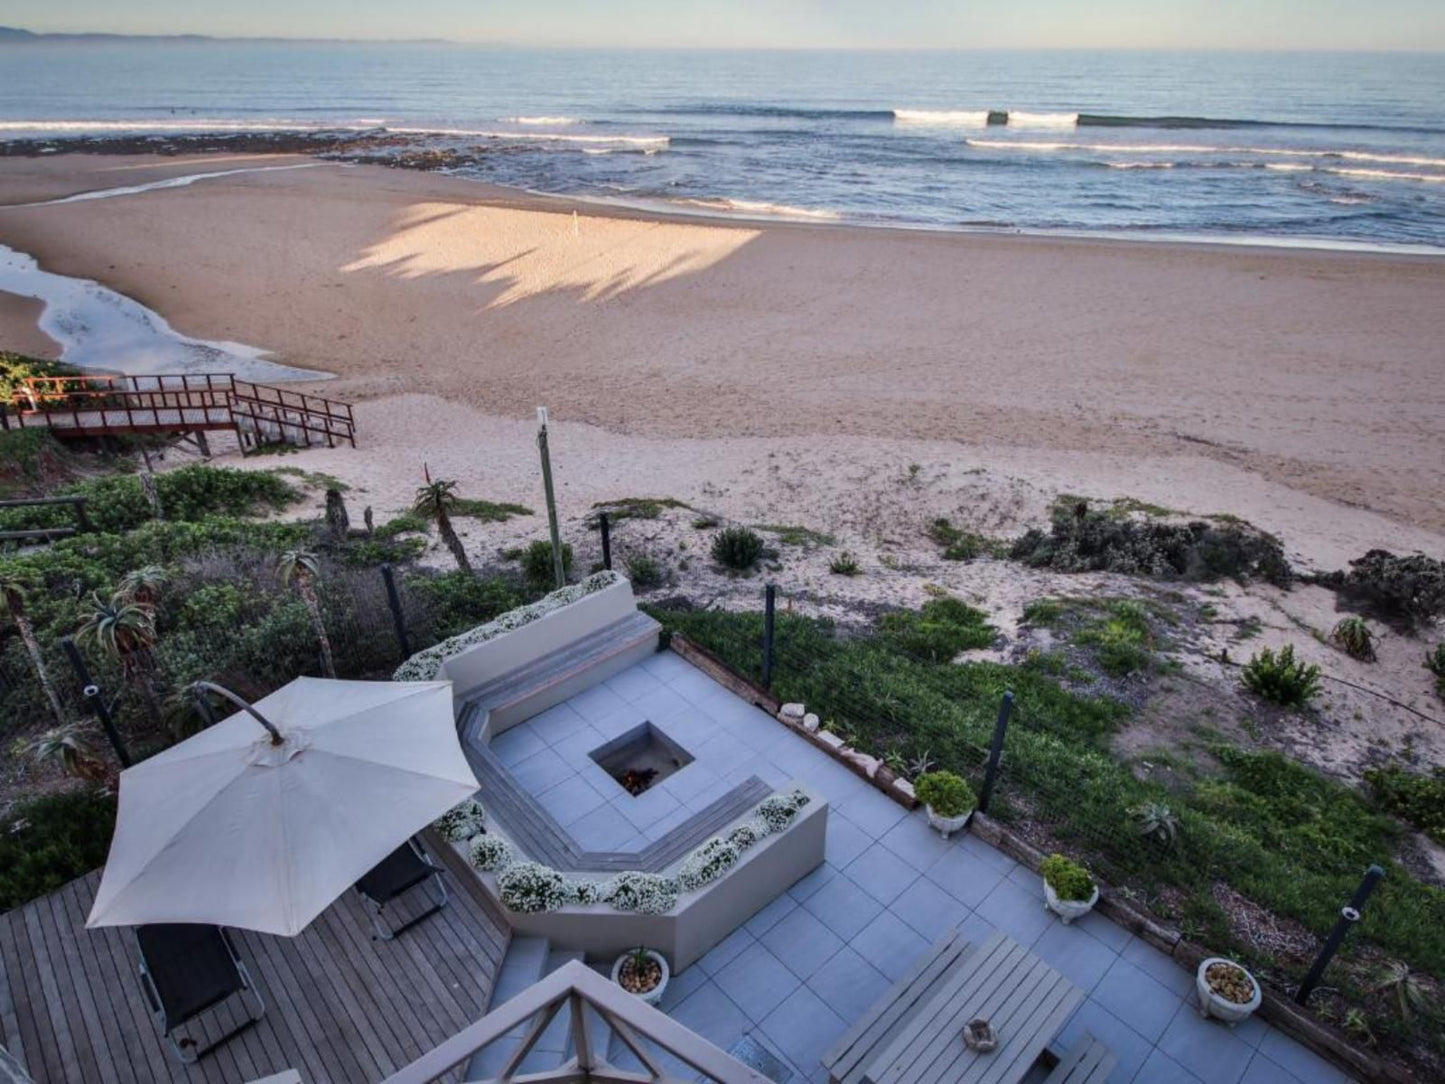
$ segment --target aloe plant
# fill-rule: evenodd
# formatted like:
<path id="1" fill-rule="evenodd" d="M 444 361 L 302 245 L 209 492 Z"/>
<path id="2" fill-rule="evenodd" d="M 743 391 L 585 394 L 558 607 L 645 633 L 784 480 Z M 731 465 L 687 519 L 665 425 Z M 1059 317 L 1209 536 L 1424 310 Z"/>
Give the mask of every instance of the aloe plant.
<path id="1" fill-rule="evenodd" d="M 416 490 L 412 511 L 436 523 L 439 535 L 461 570 L 471 573 L 471 567 L 464 548 L 451 523 L 451 513 L 455 511 L 458 502 L 456 481 L 433 480 L 424 466 L 425 485 Z"/>
<path id="2" fill-rule="evenodd" d="M 1162 803 L 1148 802 L 1130 807 L 1127 811 L 1141 836 L 1153 839 L 1165 846 L 1171 846 L 1177 841 L 1178 827 L 1178 820 L 1168 805 Z"/>
<path id="3" fill-rule="evenodd" d="M 277 563 L 277 576 L 283 583 L 294 587 L 306 607 L 318 640 L 324 674 L 329 678 L 337 677 L 331 643 L 325 625 L 316 588 L 320 575 L 319 561 L 314 553 L 302 550 L 291 550 L 282 554 Z"/>
<path id="4" fill-rule="evenodd" d="M 108 773 L 106 765 L 89 741 L 87 729 L 83 724 L 71 722 L 52 728 L 18 744 L 17 752 L 39 763 L 57 765 L 65 774 L 92 782 L 101 782 Z"/>
<path id="5" fill-rule="evenodd" d="M 92 640 L 102 652 L 119 661 L 125 679 L 140 695 L 153 722 L 158 726 L 162 724 L 162 712 L 152 681 L 155 664 L 154 649 L 157 637 L 154 609 L 130 601 L 119 591 L 107 599 L 96 593 L 92 594 L 91 601 L 82 609 L 76 635 L 78 640 Z"/>
<path id="6" fill-rule="evenodd" d="M 1343 619 L 1335 625 L 1330 635 L 1331 641 L 1352 657 L 1364 661 L 1374 661 L 1376 657 L 1375 646 L 1375 635 L 1365 620 L 1358 616 L 1352 616 Z"/>

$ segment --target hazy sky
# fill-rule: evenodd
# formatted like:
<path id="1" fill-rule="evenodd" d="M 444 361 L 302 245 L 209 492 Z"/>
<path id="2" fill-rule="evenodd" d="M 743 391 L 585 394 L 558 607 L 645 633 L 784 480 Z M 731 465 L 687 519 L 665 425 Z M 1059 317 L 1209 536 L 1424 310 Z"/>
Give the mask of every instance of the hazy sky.
<path id="1" fill-rule="evenodd" d="M 247 36 L 442 37 L 456 40 L 578 46 L 593 45 L 817 47 L 1183 47 L 1401 49 L 1445 50 L 1445 0 L 709 0 L 209 0 L 6 0 L 0 7 L 0 22 L 39 31 L 97 30 L 132 33 L 198 33 Z"/>

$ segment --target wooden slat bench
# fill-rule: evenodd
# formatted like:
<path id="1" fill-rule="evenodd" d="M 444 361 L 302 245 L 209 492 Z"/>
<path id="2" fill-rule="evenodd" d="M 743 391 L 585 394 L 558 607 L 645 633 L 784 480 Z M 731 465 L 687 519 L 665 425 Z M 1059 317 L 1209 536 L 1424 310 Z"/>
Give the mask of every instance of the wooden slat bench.
<path id="1" fill-rule="evenodd" d="M 1077 1042 L 1066 1051 L 1059 1063 L 1044 1080 L 1043 1084 L 1104 1084 L 1119 1060 L 1102 1042 L 1086 1031 Z"/>

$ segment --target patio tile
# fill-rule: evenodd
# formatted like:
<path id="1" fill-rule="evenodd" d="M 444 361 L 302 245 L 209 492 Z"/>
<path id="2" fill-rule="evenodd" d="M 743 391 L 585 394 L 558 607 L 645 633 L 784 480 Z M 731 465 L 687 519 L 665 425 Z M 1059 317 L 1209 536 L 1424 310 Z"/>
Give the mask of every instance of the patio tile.
<path id="1" fill-rule="evenodd" d="M 873 841 L 869 836 L 845 817 L 841 816 L 829 816 L 825 845 L 825 853 L 827 860 L 840 867 L 845 866 L 870 846 Z"/>
<path id="2" fill-rule="evenodd" d="M 890 905 L 890 910 L 931 943 L 969 917 L 971 911 L 933 882 L 925 878 L 919 878 L 896 900 Z"/>
<path id="3" fill-rule="evenodd" d="M 632 708 L 654 723 L 665 728 L 674 720 L 695 712 L 693 705 L 675 691 L 665 686 L 659 687 L 639 697 L 632 701 Z"/>
<path id="4" fill-rule="evenodd" d="M 655 842 L 691 819 L 696 813 L 685 805 L 679 805 L 651 822 L 641 833 L 645 843 Z"/>
<path id="5" fill-rule="evenodd" d="M 567 737 L 560 739 L 552 745 L 552 750 L 580 771 L 589 765 L 594 765 L 590 758 L 589 754 L 608 740 L 591 724 L 583 722 L 581 726 L 573 730 Z"/>
<path id="6" fill-rule="evenodd" d="M 749 761 L 732 768 L 726 775 L 726 780 L 735 785 L 755 776 L 774 789 L 781 789 L 795 777 L 791 774 L 765 760 L 755 757 Z"/>
<path id="7" fill-rule="evenodd" d="M 1091 935 L 1055 921 L 1034 944 L 1032 950 L 1086 993 L 1090 993 L 1118 959 L 1118 955 Z"/>
<path id="8" fill-rule="evenodd" d="M 1194 976 L 1171 958 L 1140 938 L 1131 937 L 1129 944 L 1119 952 L 1122 958 L 1148 974 L 1158 982 L 1179 997 L 1190 997 L 1195 989 Z"/>
<path id="9" fill-rule="evenodd" d="M 1047 929 L 1058 921 L 1048 914 L 1038 900 L 1014 882 L 1002 878 L 974 912 L 1009 934 L 1026 947 L 1032 946 Z"/>
<path id="10" fill-rule="evenodd" d="M 838 806 L 844 801 L 864 791 L 876 792 L 872 787 L 850 771 L 833 761 L 824 753 L 818 751 L 814 760 L 795 774 L 824 795 L 832 805 Z"/>
<path id="11" fill-rule="evenodd" d="M 753 915 L 745 924 L 745 928 L 756 937 L 760 937 L 790 913 L 798 908 L 799 904 L 785 892 Z"/>
<path id="12" fill-rule="evenodd" d="M 713 975 L 714 982 L 756 1023 L 762 1023 L 770 1018 L 784 1001 L 799 987 L 801 980 L 761 944 L 754 943 Z"/>
<path id="13" fill-rule="evenodd" d="M 1103 1042 L 1118 1059 L 1118 1063 L 1108 1078 L 1109 1084 L 1130 1084 L 1155 1048 L 1150 1042 L 1093 1000 L 1089 998 L 1073 1015 L 1058 1036 L 1057 1044 L 1067 1048 L 1087 1032 Z"/>
<path id="14" fill-rule="evenodd" d="M 1133 1084 L 1202 1084 L 1201 1078 L 1192 1074 L 1162 1050 L 1155 1049 L 1135 1077 Z"/>
<path id="15" fill-rule="evenodd" d="M 815 748 L 802 738 L 780 726 L 783 731 L 782 739 L 771 745 L 768 755 L 771 761 L 794 775 L 805 771 L 824 755 L 821 751 Z"/>
<path id="16" fill-rule="evenodd" d="M 663 687 L 663 682 L 639 666 L 634 666 L 613 676 L 603 683 L 624 700 L 630 703 Z"/>
<path id="17" fill-rule="evenodd" d="M 526 724 L 549 744 L 554 745 L 587 725 L 587 721 L 564 701 L 548 709 L 528 720 Z"/>
<path id="18" fill-rule="evenodd" d="M 1273 1029 L 1256 1013 L 1239 1024 L 1232 1029 L 1235 1036 L 1256 1049 L 1260 1048 L 1264 1039 Z M 1197 1006 L 1197 987 L 1195 996 L 1185 998 L 1185 1003 L 1191 1007 Z"/>
<path id="19" fill-rule="evenodd" d="M 915 814 L 904 817 L 879 840 L 882 844 L 920 872 L 924 872 L 945 855 L 952 851 L 956 841 L 945 840 L 940 833 L 929 827 L 925 817 Z"/>
<path id="20" fill-rule="evenodd" d="M 611 803 L 637 830 L 645 832 L 667 815 L 678 809 L 681 804 L 675 796 L 661 789 L 649 789 L 640 795 L 634 796 L 622 789 L 620 797 L 613 799 Z"/>
<path id="21" fill-rule="evenodd" d="M 710 980 L 668 1012 L 669 1016 L 720 1048 L 725 1050 L 751 1029 L 752 1023 L 736 1003 Z"/>
<path id="22" fill-rule="evenodd" d="M 533 795 L 539 795 L 566 779 L 576 777 L 578 770 L 550 748 L 545 748 L 511 767 L 511 774 L 517 784 Z"/>
<path id="23" fill-rule="evenodd" d="M 710 680 L 693 666 L 675 653 L 662 649 L 639 664 L 648 673 L 664 682 L 695 675 L 706 680 Z"/>
<path id="24" fill-rule="evenodd" d="M 743 927 L 739 927 L 715 946 L 692 966 L 711 976 L 715 974 L 738 956 L 756 943 L 756 938 Z"/>
<path id="25" fill-rule="evenodd" d="M 801 979 L 805 980 L 815 973 L 843 947 L 843 941 L 808 910 L 796 908 L 759 937 L 759 941 Z"/>
<path id="26" fill-rule="evenodd" d="M 1121 958 L 1117 959 L 1094 988 L 1092 998 L 1152 1043 L 1157 1041 L 1183 1003 L 1179 997 L 1136 966 Z"/>
<path id="27" fill-rule="evenodd" d="M 976 909 L 1005 878 L 1005 872 L 988 863 L 961 843 L 943 856 L 926 871 L 927 878 L 942 888 L 965 906 Z"/>
<path id="28" fill-rule="evenodd" d="M 706 764 L 721 776 L 725 777 L 734 769 L 746 766 L 755 758 L 755 753 L 746 745 L 724 733 L 707 741 L 697 749 L 692 751 L 696 759 Z"/>
<path id="29" fill-rule="evenodd" d="M 846 1029 L 846 1022 L 806 986 L 795 991 L 763 1021 L 763 1032 L 781 1048 L 790 1061 L 810 1076 L 819 1069 L 820 1060 Z"/>
<path id="30" fill-rule="evenodd" d="M 875 844 L 843 868 L 845 874 L 873 897 L 886 905 L 898 897 L 920 875 L 914 868 L 880 844 Z"/>
<path id="31" fill-rule="evenodd" d="M 605 684 L 598 684 L 568 699 L 566 705 L 588 722 L 593 722 L 617 713 L 626 707 L 628 702 Z"/>
<path id="32" fill-rule="evenodd" d="M 706 763 L 694 761 L 680 769 L 659 784 L 656 789 L 670 793 L 684 804 L 690 804 L 695 797 L 722 781 L 719 775 Z"/>
<path id="33" fill-rule="evenodd" d="M 1122 952 L 1135 937 L 1128 930 L 1096 911 L 1091 912 L 1074 921 L 1073 926 L 1090 934 L 1116 952 Z"/>
<path id="34" fill-rule="evenodd" d="M 699 790 L 683 803 L 695 812 L 703 809 L 731 791 L 737 785 L 719 777 L 715 782 Z"/>
<path id="35" fill-rule="evenodd" d="M 1350 1078 L 1342 1071 L 1274 1028 L 1269 1028 L 1260 1044 L 1256 1059 L 1263 1058 L 1308 1084 L 1346 1084 Z"/>
<path id="36" fill-rule="evenodd" d="M 1041 902 L 1045 899 L 1045 895 L 1040 874 L 1019 863 L 1008 874 L 1008 879 L 1036 896 Z"/>
<path id="37" fill-rule="evenodd" d="M 569 831 L 576 843 L 587 850 L 596 851 L 609 851 L 618 849 L 637 834 L 637 828 L 610 803 L 605 803 L 569 827 Z"/>
<path id="38" fill-rule="evenodd" d="M 710 983 L 710 976 L 699 967 L 694 964 L 682 972 L 671 976 L 658 1005 L 663 1011 L 670 1013 L 672 1009 L 692 993 L 705 984 Z"/>
<path id="39" fill-rule="evenodd" d="M 667 672 L 659 672 L 659 667 L 652 665 L 645 666 L 651 673 L 680 694 L 693 701 L 713 693 L 719 688 L 718 684 L 710 677 L 684 661 L 679 660 L 682 664 L 681 669 L 674 667 L 667 668 Z M 658 658 L 667 657 L 661 654 Z"/>
<path id="40" fill-rule="evenodd" d="M 1241 1080 L 1241 1084 L 1314 1084 L 1315 1078 L 1301 1079 L 1262 1053 L 1257 1052 L 1247 1068 Z"/>
<path id="41" fill-rule="evenodd" d="M 929 942 L 891 912 L 885 911 L 867 924 L 850 942 L 850 947 L 894 982 L 929 948 Z"/>
<path id="42" fill-rule="evenodd" d="M 613 711 L 589 718 L 588 722 L 607 740 L 617 737 L 645 721 L 644 717 L 632 709 L 631 704 L 623 704 L 623 706 Z"/>
<path id="43" fill-rule="evenodd" d="M 1206 1084 L 1237 1084 L 1255 1053 L 1254 1048 L 1235 1036 L 1224 1025 L 1203 1019 L 1191 1005 L 1183 1005 L 1159 1039 L 1158 1047 L 1182 1066 L 1186 1066 Z"/>
<path id="44" fill-rule="evenodd" d="M 837 810 L 873 838 L 880 839 L 908 816 L 907 810 L 870 785 L 859 780 L 861 788 L 833 803 Z"/>
<path id="45" fill-rule="evenodd" d="M 887 993 L 892 981 L 851 947 L 844 946 L 808 980 L 807 985 L 826 1004 L 846 1021 L 856 1021 Z"/>
<path id="46" fill-rule="evenodd" d="M 973 855 L 1007 875 L 1018 865 L 1016 861 L 972 834 L 966 833 L 959 838 L 959 847 Z"/>
<path id="47" fill-rule="evenodd" d="M 604 803 L 604 799 L 579 777 L 574 775 L 543 792 L 538 798 L 539 804 L 550 813 L 560 826 L 566 827 L 574 823 Z"/>
<path id="48" fill-rule="evenodd" d="M 830 878 L 802 901 L 802 905 L 834 933 L 846 942 L 851 940 L 883 910 L 883 906 L 845 875 Z"/>
<path id="49" fill-rule="evenodd" d="M 980 945 L 986 942 L 998 930 L 996 926 L 975 912 L 970 915 L 958 924 L 958 929 L 969 942 L 974 945 Z"/>
<path id="50" fill-rule="evenodd" d="M 802 904 L 806 899 L 836 877 L 841 876 L 839 868 L 826 861 L 789 888 L 788 894 Z"/>
<path id="51" fill-rule="evenodd" d="M 505 766 L 512 767 L 525 759 L 547 748 L 546 741 L 524 724 L 513 727 L 491 740 L 490 747 L 492 751 Z"/>

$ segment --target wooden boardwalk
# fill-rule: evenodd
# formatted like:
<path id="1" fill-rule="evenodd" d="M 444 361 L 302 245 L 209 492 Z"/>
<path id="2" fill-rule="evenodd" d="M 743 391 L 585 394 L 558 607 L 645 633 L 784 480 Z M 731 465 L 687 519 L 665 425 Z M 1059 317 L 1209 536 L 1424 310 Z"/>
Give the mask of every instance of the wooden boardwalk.
<path id="1" fill-rule="evenodd" d="M 137 978 L 138 951 L 130 929 L 86 930 L 83 925 L 99 881 L 98 871 L 0 917 L 0 1040 L 39 1084 L 147 1084 L 164 1080 L 197 1084 L 240 1084 L 289 1068 L 297 1068 L 306 1084 L 362 1084 L 381 1080 L 485 1014 L 510 934 L 506 923 L 471 876 L 449 876 L 450 905 L 390 943 L 372 940 L 370 922 L 354 893 L 348 892 L 296 939 L 234 931 L 236 944 L 268 1008 L 261 1022 L 187 1068 L 178 1062 L 150 1014 Z M 223 1009 L 209 1025 L 217 1035 L 243 1018 Z M 437 845 L 431 853 L 451 865 L 455 852 Z"/>

